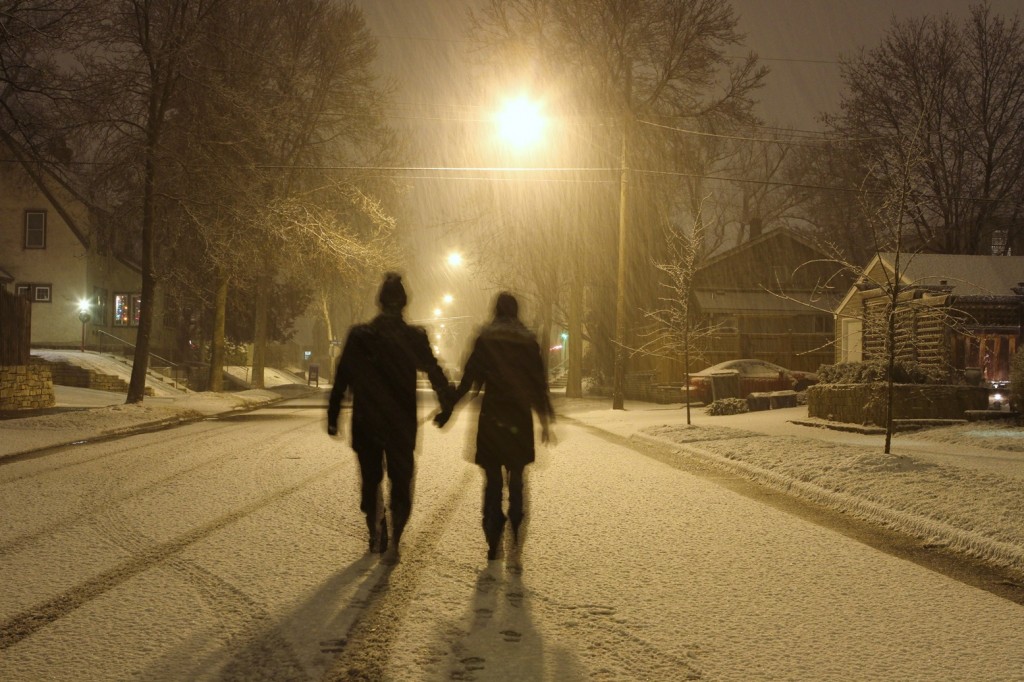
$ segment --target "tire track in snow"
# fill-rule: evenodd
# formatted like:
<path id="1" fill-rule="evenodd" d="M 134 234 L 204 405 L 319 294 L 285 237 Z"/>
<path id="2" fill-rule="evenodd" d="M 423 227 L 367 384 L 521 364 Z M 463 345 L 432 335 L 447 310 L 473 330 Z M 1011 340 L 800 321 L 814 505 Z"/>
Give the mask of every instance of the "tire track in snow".
<path id="1" fill-rule="evenodd" d="M 0 556 L 18 550 L 38 539 L 69 527 L 91 516 L 105 513 L 123 503 L 140 497 L 154 489 L 239 456 L 238 450 L 234 449 L 224 454 L 170 474 L 129 492 L 119 492 L 125 489 L 125 477 L 117 470 L 111 472 L 111 478 L 106 481 L 104 488 L 90 496 L 103 501 L 87 507 L 79 512 L 45 525 L 33 531 L 0 543 Z M 126 455 L 140 449 L 150 448 L 154 445 L 150 443 L 84 460 L 75 464 L 85 464 L 117 455 Z M 238 445 L 234 430 L 222 427 L 214 435 L 224 440 L 224 445 Z M 0 482 L 0 488 L 10 483 L 28 478 L 61 471 L 71 465 L 66 465 L 45 471 Z M 309 424 L 301 424 L 274 436 L 272 442 L 286 440 L 297 430 L 308 428 Z M 204 448 L 215 450 L 222 446 L 219 442 L 204 442 Z M 181 436 L 194 438 L 196 434 Z M 161 447 L 166 447 L 166 443 L 160 443 Z M 181 456 L 191 456 L 190 452 Z"/>
<path id="2" fill-rule="evenodd" d="M 323 477 L 329 476 L 346 467 L 348 463 L 338 462 L 269 495 L 221 516 L 171 540 L 142 549 L 138 555 L 20 614 L 0 623 L 0 651 L 9 648 L 50 624 L 71 613 L 81 606 L 129 580 L 160 564 L 165 564 L 189 546 L 236 522 L 269 506 L 299 491 Z"/>

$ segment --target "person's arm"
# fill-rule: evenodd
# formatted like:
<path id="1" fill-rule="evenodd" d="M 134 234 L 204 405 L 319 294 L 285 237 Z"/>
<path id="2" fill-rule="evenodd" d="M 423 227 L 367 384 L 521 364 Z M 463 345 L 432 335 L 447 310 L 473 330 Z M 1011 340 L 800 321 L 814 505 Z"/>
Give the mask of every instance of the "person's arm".
<path id="1" fill-rule="evenodd" d="M 539 344 L 535 340 L 530 346 L 530 366 L 531 388 L 532 394 L 531 399 L 532 407 L 537 413 L 541 428 L 541 443 L 548 443 L 550 439 L 550 423 L 555 420 L 555 416 L 549 393 L 545 368 L 544 367 Z"/>
<path id="2" fill-rule="evenodd" d="M 434 418 L 434 424 L 439 427 L 443 427 L 449 420 L 457 403 L 468 393 L 472 386 L 479 381 L 479 354 L 477 350 L 477 341 L 471 354 L 465 365 L 462 378 L 457 388 L 453 391 L 450 402 L 447 406 L 443 405 L 440 411 Z"/>
<path id="3" fill-rule="evenodd" d="M 554 421 L 554 411 L 551 403 L 546 372 L 543 364 L 539 343 L 533 342 L 531 352 L 531 370 L 530 374 L 533 379 L 531 401 L 539 416 L 546 421 Z"/>
<path id="4" fill-rule="evenodd" d="M 328 403 L 327 418 L 327 426 L 328 434 L 332 436 L 338 434 L 338 420 L 344 395 L 351 381 L 350 373 L 352 349 L 352 335 L 350 331 L 337 365 Z"/>
<path id="5" fill-rule="evenodd" d="M 415 327 L 418 369 L 426 374 L 433 390 L 436 395 L 442 411 L 450 411 L 455 401 L 454 390 L 445 373 L 433 353 L 425 330 Z"/>

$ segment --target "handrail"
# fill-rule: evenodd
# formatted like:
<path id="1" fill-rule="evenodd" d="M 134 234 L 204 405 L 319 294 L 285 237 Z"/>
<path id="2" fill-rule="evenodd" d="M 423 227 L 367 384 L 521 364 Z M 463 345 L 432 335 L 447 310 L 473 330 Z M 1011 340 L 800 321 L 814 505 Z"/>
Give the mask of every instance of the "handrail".
<path id="1" fill-rule="evenodd" d="M 137 346 L 121 338 L 97 328 L 92 330 L 97 334 L 102 334 L 114 339 L 134 349 Z M 150 357 L 163 361 L 173 368 L 177 368 L 178 364 L 173 362 L 154 353 L 149 353 Z"/>

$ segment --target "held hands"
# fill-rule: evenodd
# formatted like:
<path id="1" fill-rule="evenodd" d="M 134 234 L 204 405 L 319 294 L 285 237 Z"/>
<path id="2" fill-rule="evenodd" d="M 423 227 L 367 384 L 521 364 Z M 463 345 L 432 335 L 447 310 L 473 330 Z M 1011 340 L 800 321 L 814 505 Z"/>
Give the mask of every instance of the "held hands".
<path id="1" fill-rule="evenodd" d="M 440 405 L 440 410 L 433 418 L 433 423 L 439 428 L 443 427 L 450 419 L 459 396 L 454 385 L 449 383 L 446 390 L 442 391 L 438 394 Z"/>

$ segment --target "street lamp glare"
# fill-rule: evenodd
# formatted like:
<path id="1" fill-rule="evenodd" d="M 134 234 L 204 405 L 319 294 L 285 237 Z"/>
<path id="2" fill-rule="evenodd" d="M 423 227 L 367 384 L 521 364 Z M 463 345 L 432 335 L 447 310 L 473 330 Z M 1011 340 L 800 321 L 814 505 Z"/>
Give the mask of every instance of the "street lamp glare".
<path id="1" fill-rule="evenodd" d="M 539 141 L 548 122 L 541 112 L 541 105 L 524 97 L 506 101 L 504 108 L 496 114 L 496 121 L 500 136 L 507 142 L 516 147 L 523 147 L 531 145 Z"/>
<path id="2" fill-rule="evenodd" d="M 451 304 L 454 300 L 452 295 L 450 294 L 446 294 L 443 296 L 443 300 L 444 304 Z"/>
<path id="3" fill-rule="evenodd" d="M 450 266 L 457 267 L 461 266 L 463 262 L 463 258 L 460 252 L 452 252 L 447 256 L 447 261 Z"/>

